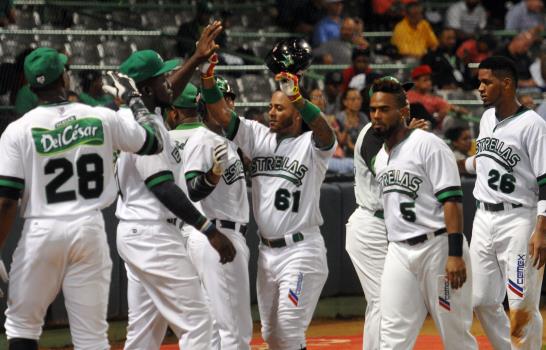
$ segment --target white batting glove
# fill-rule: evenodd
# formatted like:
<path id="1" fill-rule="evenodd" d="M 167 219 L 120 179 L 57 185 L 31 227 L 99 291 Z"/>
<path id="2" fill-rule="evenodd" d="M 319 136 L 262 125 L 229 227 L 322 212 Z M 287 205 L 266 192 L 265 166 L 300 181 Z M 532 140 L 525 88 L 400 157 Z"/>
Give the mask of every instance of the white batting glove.
<path id="1" fill-rule="evenodd" d="M 103 84 L 103 91 L 111 95 L 124 101 L 128 106 L 130 100 L 135 97 L 140 97 L 141 95 L 139 92 L 133 79 L 128 76 L 121 73 L 113 72 L 108 70 L 107 74 L 111 81 L 108 82 L 108 84 Z"/>
<path id="2" fill-rule="evenodd" d="M 275 76 L 275 80 L 279 82 L 280 90 L 286 95 L 287 95 L 291 102 L 294 102 L 302 98 L 299 88 L 299 79 L 297 75 L 287 72 L 280 72 Z"/>
<path id="3" fill-rule="evenodd" d="M 212 171 L 215 175 L 219 176 L 223 175 L 224 172 L 228 165 L 228 147 L 227 141 L 220 144 L 215 147 L 213 151 L 213 164 Z"/>
<path id="4" fill-rule="evenodd" d="M 3 261 L 1 259 L 0 261 L 0 279 L 5 283 L 7 283 L 9 278 L 8 279 L 8 274 L 5 266 Z M 4 293 L 0 288 L 0 298 L 2 298 L 4 297 Z"/>
<path id="5" fill-rule="evenodd" d="M 215 67 L 218 63 L 219 62 L 217 53 L 214 53 L 214 54 L 210 56 L 208 60 L 200 65 L 199 69 L 201 73 L 202 78 L 205 79 L 213 77 L 214 73 L 214 69 Z"/>

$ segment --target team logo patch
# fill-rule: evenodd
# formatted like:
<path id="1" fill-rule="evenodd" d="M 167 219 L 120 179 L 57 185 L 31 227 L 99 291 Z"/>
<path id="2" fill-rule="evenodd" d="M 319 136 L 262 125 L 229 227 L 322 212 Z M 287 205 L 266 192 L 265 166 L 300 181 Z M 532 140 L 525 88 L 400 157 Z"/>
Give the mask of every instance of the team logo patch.
<path id="1" fill-rule="evenodd" d="M 42 85 L 45 83 L 45 76 L 41 75 L 37 77 L 36 78 L 36 82 Z"/>
<path id="2" fill-rule="evenodd" d="M 104 144 L 104 134 L 102 122 L 99 118 L 86 118 L 71 120 L 66 122 L 52 130 L 43 128 L 32 128 L 31 132 L 37 152 L 42 155 L 49 155 L 64 152 L 72 148 L 82 145 L 98 146 Z"/>
<path id="3" fill-rule="evenodd" d="M 525 276 L 526 254 L 518 254 L 516 260 L 516 276 L 515 280 L 509 278 L 507 284 L 508 289 L 514 294 L 522 299 L 524 296 Z"/>
<path id="4" fill-rule="evenodd" d="M 288 299 L 295 305 L 293 306 L 298 306 L 302 288 L 303 280 L 303 273 L 299 272 L 295 290 L 289 288 L 288 295 Z"/>
<path id="5" fill-rule="evenodd" d="M 450 291 L 449 280 L 445 277 L 443 284 L 443 288 L 442 292 L 439 296 L 438 298 L 439 306 L 448 311 L 451 311 L 450 298 Z"/>

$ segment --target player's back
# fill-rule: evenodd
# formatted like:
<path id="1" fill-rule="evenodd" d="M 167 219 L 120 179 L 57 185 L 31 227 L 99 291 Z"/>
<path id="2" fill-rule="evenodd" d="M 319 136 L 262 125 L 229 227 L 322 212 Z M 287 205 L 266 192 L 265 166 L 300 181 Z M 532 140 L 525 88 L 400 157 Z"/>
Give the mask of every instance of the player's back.
<path id="1" fill-rule="evenodd" d="M 114 145 L 112 128 L 120 127 L 114 124 L 115 112 L 104 108 L 91 107 L 80 103 L 63 103 L 59 104 L 39 106 L 8 126 L 2 139 L 3 152 L 9 152 L 10 169 L 3 169 L 2 174 L 11 173 L 14 179 L 22 180 L 24 188 L 22 199 L 23 216 L 27 218 L 32 217 L 56 217 L 68 215 L 76 215 L 106 207 L 114 200 L 116 192 L 113 176 L 113 155 Z M 13 161 L 13 157 L 21 157 L 20 161 Z"/>

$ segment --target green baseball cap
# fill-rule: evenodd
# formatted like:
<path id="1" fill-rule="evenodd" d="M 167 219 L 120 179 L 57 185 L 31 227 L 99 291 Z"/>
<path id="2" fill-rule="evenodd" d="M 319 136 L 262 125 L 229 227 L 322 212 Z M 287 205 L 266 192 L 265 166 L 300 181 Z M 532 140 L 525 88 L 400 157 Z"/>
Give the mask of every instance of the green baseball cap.
<path id="1" fill-rule="evenodd" d="M 165 61 L 162 58 L 158 53 L 152 50 L 141 50 L 133 53 L 121 64 L 119 68 L 120 72 L 129 76 L 136 82 L 140 82 L 153 77 L 156 77 L 171 71 L 181 64 L 181 59 L 176 59 Z"/>
<path id="2" fill-rule="evenodd" d="M 58 52 L 58 51 L 51 48 L 40 47 L 34 50 L 25 58 L 24 65 L 24 72 L 26 79 L 30 86 L 35 87 L 41 87 L 49 85 L 58 79 L 63 73 L 68 60 L 67 56 Z"/>
<path id="3" fill-rule="evenodd" d="M 199 92 L 197 87 L 191 83 L 188 83 L 182 93 L 175 99 L 173 103 L 172 103 L 174 107 L 186 109 L 193 109 L 197 108 L 197 96 Z"/>
<path id="4" fill-rule="evenodd" d="M 216 76 L 216 83 L 218 87 L 224 96 L 229 95 L 227 96 L 231 96 L 235 100 L 236 96 L 231 87 L 228 81 L 224 78 L 220 76 Z"/>

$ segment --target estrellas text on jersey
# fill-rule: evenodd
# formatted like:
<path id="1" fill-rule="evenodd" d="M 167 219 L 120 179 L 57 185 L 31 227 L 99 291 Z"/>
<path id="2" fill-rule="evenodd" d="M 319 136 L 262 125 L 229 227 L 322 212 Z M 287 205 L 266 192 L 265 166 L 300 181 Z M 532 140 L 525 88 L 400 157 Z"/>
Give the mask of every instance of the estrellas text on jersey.
<path id="1" fill-rule="evenodd" d="M 383 188 L 383 193 L 396 192 L 402 193 L 407 195 L 413 199 L 416 199 L 418 196 L 417 192 L 419 191 L 420 185 L 423 181 L 421 178 L 408 172 L 393 169 L 386 172 L 379 177 L 378 181 Z"/>
<path id="2" fill-rule="evenodd" d="M 227 185 L 230 185 L 234 183 L 238 180 L 242 178 L 244 178 L 244 169 L 243 164 L 241 160 L 237 160 L 227 168 L 224 172 L 223 176 L 222 176 Z"/>
<path id="3" fill-rule="evenodd" d="M 298 186 L 302 186 L 302 181 L 306 174 L 309 168 L 305 165 L 296 160 L 291 161 L 289 157 L 283 156 L 271 156 L 267 157 L 256 157 L 252 159 L 251 172 L 251 177 L 260 176 L 282 177 Z"/>
<path id="4" fill-rule="evenodd" d="M 492 159 L 499 164 L 505 168 L 509 172 L 513 171 L 513 169 L 522 158 L 509 146 L 508 146 L 502 141 L 496 138 L 486 137 L 477 141 L 477 157 L 484 156 Z"/>

